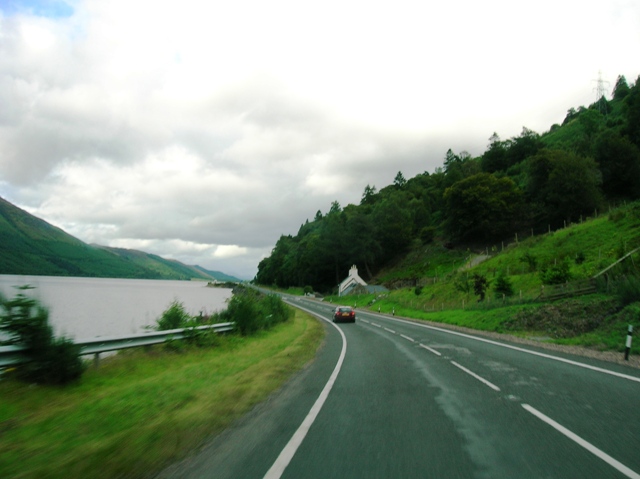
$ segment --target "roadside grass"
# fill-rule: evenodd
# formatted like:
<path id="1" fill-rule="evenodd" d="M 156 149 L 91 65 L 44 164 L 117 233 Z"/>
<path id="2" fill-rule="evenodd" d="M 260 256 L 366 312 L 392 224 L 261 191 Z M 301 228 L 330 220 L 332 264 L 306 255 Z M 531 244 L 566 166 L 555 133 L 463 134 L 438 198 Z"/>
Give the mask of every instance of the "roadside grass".
<path id="1" fill-rule="evenodd" d="M 160 346 L 142 350 L 131 350 L 104 360 L 100 368 L 87 370 L 80 383 L 63 388 L 27 385 L 6 377 L 0 381 L 0 478 L 77 478 L 149 477 L 195 448 L 206 438 L 219 432 L 279 387 L 314 356 L 324 334 L 322 324 L 297 309 L 294 318 L 271 329 L 251 337 L 224 336 L 215 348 L 188 347 L 179 352 Z"/>

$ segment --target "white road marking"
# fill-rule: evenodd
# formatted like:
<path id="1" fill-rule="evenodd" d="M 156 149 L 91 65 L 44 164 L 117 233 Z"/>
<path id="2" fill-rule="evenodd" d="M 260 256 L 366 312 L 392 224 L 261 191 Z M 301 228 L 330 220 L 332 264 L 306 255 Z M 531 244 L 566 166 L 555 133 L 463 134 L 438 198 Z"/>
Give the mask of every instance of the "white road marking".
<path id="1" fill-rule="evenodd" d="M 452 364 L 485 384 L 496 391 L 500 391 L 500 388 L 495 385 L 487 380 L 476 374 L 454 361 L 451 361 Z"/>
<path id="2" fill-rule="evenodd" d="M 364 319 L 360 319 L 360 321 L 366 323 L 371 323 L 369 321 Z"/>
<path id="3" fill-rule="evenodd" d="M 414 342 L 416 341 L 412 338 L 402 334 L 400 336 L 405 339 L 412 342 Z"/>
<path id="4" fill-rule="evenodd" d="M 305 309 L 308 313 L 312 314 L 329 323 L 338 330 L 342 338 L 342 349 L 337 363 L 328 381 L 306 417 L 282 451 L 274 463 L 264 476 L 265 479 L 279 479 L 295 454 L 297 450 L 303 441 L 325 402 L 335 382 L 340 371 L 346 354 L 347 346 L 347 340 L 342 330 L 330 321 L 316 313 Z"/>
<path id="5" fill-rule="evenodd" d="M 393 330 L 385 327 L 384 329 L 389 332 L 395 334 L 396 334 L 396 331 Z"/>
<path id="6" fill-rule="evenodd" d="M 376 327 L 380 328 L 383 327 L 379 324 L 371 322 L 372 325 Z"/>
<path id="7" fill-rule="evenodd" d="M 395 318 L 385 318 L 391 321 L 395 321 L 437 331 L 462 337 L 510 349 L 529 354 L 538 356 L 591 370 L 607 374 L 640 383 L 640 377 L 633 376 L 602 368 L 564 358 L 511 345 L 502 343 L 488 339 L 474 336 L 467 334 L 436 327 Z"/>
<path id="8" fill-rule="evenodd" d="M 432 348 L 421 343 L 420 342 L 419 346 L 429 351 L 438 356 L 441 356 L 441 353 L 438 351 Z"/>
<path id="9" fill-rule="evenodd" d="M 593 445 L 542 413 L 531 406 L 527 404 L 522 404 L 522 407 L 566 436 L 578 444 L 628 477 L 634 479 L 640 479 L 640 475 Z"/>

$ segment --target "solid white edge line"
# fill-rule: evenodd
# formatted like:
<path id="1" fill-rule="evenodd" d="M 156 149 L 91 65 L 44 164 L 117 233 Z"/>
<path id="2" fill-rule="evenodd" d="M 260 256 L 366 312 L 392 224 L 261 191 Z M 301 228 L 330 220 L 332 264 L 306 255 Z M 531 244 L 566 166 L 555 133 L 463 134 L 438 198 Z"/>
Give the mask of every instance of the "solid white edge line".
<path id="1" fill-rule="evenodd" d="M 414 339 L 403 334 L 400 335 L 400 336 L 405 339 L 412 342 L 416 342 L 415 341 Z"/>
<path id="2" fill-rule="evenodd" d="M 393 330 L 385 327 L 384 329 L 389 332 L 395 334 L 396 334 L 396 331 Z"/>
<path id="3" fill-rule="evenodd" d="M 473 372 L 454 361 L 451 361 L 452 364 L 468 374 L 475 378 L 496 391 L 500 391 L 500 388 L 492 383 Z"/>
<path id="4" fill-rule="evenodd" d="M 640 378 L 622 373 L 605 369 L 587 364 L 531 350 L 507 344 L 502 343 L 488 339 L 474 336 L 467 334 L 427 325 L 395 318 L 385 318 L 390 320 L 412 325 L 445 333 L 459 336 L 478 341 L 534 355 L 550 359 L 599 372 L 634 381 L 640 383 Z"/>
<path id="5" fill-rule="evenodd" d="M 318 314 L 306 309 L 295 306 L 329 323 L 338 330 L 342 338 L 342 349 L 337 363 L 328 381 L 303 422 L 293 435 L 271 467 L 264 476 L 265 479 L 279 479 L 295 454 L 297 450 L 303 441 L 325 402 L 335 382 L 340 371 L 346 354 L 347 346 L 347 341 L 343 332 L 339 327 Z"/>
<path id="6" fill-rule="evenodd" d="M 628 477 L 632 479 L 640 479 L 640 475 L 593 445 L 542 413 L 531 406 L 527 404 L 522 404 L 522 407 L 566 436 L 572 440 Z"/>
<path id="7" fill-rule="evenodd" d="M 419 346 L 429 351 L 438 356 L 441 356 L 441 353 L 438 351 L 429 347 L 430 346 L 423 345 L 425 344 L 420 343 Z"/>

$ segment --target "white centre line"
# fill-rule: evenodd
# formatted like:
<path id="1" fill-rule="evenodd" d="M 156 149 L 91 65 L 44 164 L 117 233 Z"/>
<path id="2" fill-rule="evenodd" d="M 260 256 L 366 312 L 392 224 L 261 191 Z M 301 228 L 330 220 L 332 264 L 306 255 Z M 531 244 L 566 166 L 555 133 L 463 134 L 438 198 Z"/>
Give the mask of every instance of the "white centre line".
<path id="1" fill-rule="evenodd" d="M 599 458 L 603 460 L 626 476 L 633 479 L 640 479 L 640 475 L 588 442 L 531 406 L 527 404 L 522 404 L 522 407 L 566 436 Z"/>
<path id="2" fill-rule="evenodd" d="M 372 325 L 376 327 L 380 328 L 383 327 L 379 324 L 371 322 Z"/>
<path id="3" fill-rule="evenodd" d="M 416 342 L 415 341 L 414 339 L 403 334 L 400 335 L 400 336 L 405 339 L 412 342 Z"/>
<path id="4" fill-rule="evenodd" d="M 360 319 L 360 321 L 366 323 L 371 323 L 369 321 L 364 319 Z"/>
<path id="5" fill-rule="evenodd" d="M 489 344 L 549 359 L 607 374 L 640 383 L 640 377 L 633 376 L 615 371 L 610 370 L 568 359 L 508 344 L 459 332 L 437 327 L 396 318 L 386 318 L 386 319 L 407 324 L 448 334 L 454 335 Z"/>
<path id="6" fill-rule="evenodd" d="M 438 351 L 432 348 L 421 343 L 420 342 L 419 346 L 429 351 L 438 356 L 441 356 L 441 353 Z"/>
<path id="7" fill-rule="evenodd" d="M 396 334 L 396 331 L 393 330 L 385 327 L 384 329 L 389 332 L 395 334 Z"/>
<path id="8" fill-rule="evenodd" d="M 454 361 L 451 361 L 452 364 L 485 384 L 496 391 L 500 391 L 500 388 L 495 385 L 487 380 L 476 374 Z"/>

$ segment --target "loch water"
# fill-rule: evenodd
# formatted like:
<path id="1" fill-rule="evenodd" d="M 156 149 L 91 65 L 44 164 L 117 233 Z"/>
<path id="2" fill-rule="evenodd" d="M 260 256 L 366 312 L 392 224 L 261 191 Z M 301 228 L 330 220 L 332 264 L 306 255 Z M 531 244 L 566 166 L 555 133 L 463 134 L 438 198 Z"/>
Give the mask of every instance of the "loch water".
<path id="1" fill-rule="evenodd" d="M 99 337 L 122 336 L 145 332 L 145 327 L 155 325 L 156 321 L 174 300 L 181 302 L 188 313 L 194 315 L 202 314 L 207 315 L 226 309 L 227 301 L 232 295 L 231 289 L 226 288 L 208 287 L 206 282 L 199 281 L 149 280 L 7 275 L 0 275 L 0 291 L 5 298 L 13 298 L 19 291 L 16 287 L 29 285 L 33 288 L 21 292 L 36 299 L 49 310 L 49 319 L 57 336 L 64 336 L 78 340 Z"/>

